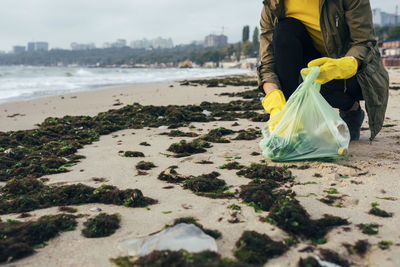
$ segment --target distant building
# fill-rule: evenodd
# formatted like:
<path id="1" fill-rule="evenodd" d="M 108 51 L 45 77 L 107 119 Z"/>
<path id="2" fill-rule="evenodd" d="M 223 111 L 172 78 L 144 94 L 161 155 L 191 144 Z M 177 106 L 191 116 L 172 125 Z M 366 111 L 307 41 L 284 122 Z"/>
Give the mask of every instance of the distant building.
<path id="1" fill-rule="evenodd" d="M 151 48 L 152 46 L 152 41 L 150 40 L 145 39 L 141 40 L 136 40 L 131 42 L 130 47 L 134 49 L 142 49 Z"/>
<path id="2" fill-rule="evenodd" d="M 372 10 L 373 14 L 373 22 L 375 25 L 382 26 L 391 26 L 396 25 L 400 23 L 400 16 L 397 14 L 392 14 L 385 12 L 384 12 L 380 9 L 377 8 Z M 396 9 L 397 11 L 397 6 Z"/>
<path id="3" fill-rule="evenodd" d="M 219 47 L 226 46 L 228 43 L 228 37 L 224 35 L 218 35 L 212 34 L 205 37 L 204 46 L 207 47 Z"/>
<path id="4" fill-rule="evenodd" d="M 48 42 L 36 42 L 35 45 L 35 51 L 47 51 L 49 50 L 49 46 Z"/>
<path id="5" fill-rule="evenodd" d="M 95 49 L 96 47 L 94 43 L 83 44 L 79 44 L 79 43 L 74 42 L 72 43 L 71 44 L 71 49 L 75 51 L 82 50 L 86 50 Z"/>
<path id="6" fill-rule="evenodd" d="M 35 51 L 35 43 L 33 42 L 28 42 L 27 46 L 27 50 L 28 52 L 32 52 Z"/>
<path id="7" fill-rule="evenodd" d="M 192 45 L 196 45 L 203 46 L 204 45 L 204 41 L 202 40 L 195 40 L 190 43 Z"/>
<path id="8" fill-rule="evenodd" d="M 13 52 L 16 53 L 22 53 L 26 51 L 26 50 L 25 46 L 13 46 Z"/>
<path id="9" fill-rule="evenodd" d="M 48 42 L 28 42 L 27 46 L 27 50 L 28 52 L 39 51 L 47 51 L 49 50 L 49 46 Z"/>
<path id="10" fill-rule="evenodd" d="M 103 48 L 119 48 L 126 47 L 127 45 L 127 41 L 124 39 L 117 39 L 116 42 L 112 43 L 107 42 L 103 44 Z"/>
<path id="11" fill-rule="evenodd" d="M 5 51 L 0 50 L 0 54 L 5 54 Z"/>
<path id="12" fill-rule="evenodd" d="M 153 40 L 153 48 L 163 48 L 161 49 L 169 48 L 173 48 L 173 42 L 171 38 L 167 39 L 164 39 L 160 37 L 157 37 L 157 38 Z"/>
<path id="13" fill-rule="evenodd" d="M 113 42 L 113 47 L 122 48 L 122 47 L 126 47 L 127 45 L 127 41 L 124 39 L 117 39 L 117 40 L 114 44 Z"/>
<path id="14" fill-rule="evenodd" d="M 158 37 L 158 38 L 151 40 L 144 39 L 142 40 L 136 40 L 131 42 L 131 48 L 138 49 L 161 48 L 163 49 L 168 48 L 172 48 L 174 47 L 173 42 L 171 38 L 165 39 L 161 37 Z"/>

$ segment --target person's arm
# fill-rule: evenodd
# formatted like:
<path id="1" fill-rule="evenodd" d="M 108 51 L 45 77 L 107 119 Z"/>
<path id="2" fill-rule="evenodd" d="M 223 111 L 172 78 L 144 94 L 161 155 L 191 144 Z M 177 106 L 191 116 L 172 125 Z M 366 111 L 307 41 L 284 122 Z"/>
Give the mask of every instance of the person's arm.
<path id="1" fill-rule="evenodd" d="M 261 30 L 260 39 L 260 52 L 259 50 L 260 59 L 259 66 L 257 70 L 258 76 L 258 80 L 259 88 L 266 94 L 273 90 L 279 90 L 280 86 L 279 80 L 274 70 L 275 68 L 275 59 L 274 59 L 272 43 L 274 30 L 273 25 L 273 20 L 272 15 L 265 5 L 264 5 L 261 16 L 260 25 Z"/>
<path id="2" fill-rule="evenodd" d="M 351 41 L 351 47 L 345 56 L 352 56 L 357 59 L 359 67 L 361 64 L 369 62 L 365 62 L 370 51 L 376 44 L 376 37 L 373 24 L 371 7 L 369 0 L 345 0 L 343 3 L 345 11 L 345 18 L 349 29 Z"/>

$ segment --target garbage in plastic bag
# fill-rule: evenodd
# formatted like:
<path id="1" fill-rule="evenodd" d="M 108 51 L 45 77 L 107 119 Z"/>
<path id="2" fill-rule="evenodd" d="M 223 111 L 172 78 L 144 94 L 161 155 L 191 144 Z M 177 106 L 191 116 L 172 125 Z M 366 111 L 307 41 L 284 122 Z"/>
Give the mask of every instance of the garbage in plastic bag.
<path id="1" fill-rule="evenodd" d="M 303 76 L 304 81 L 296 90 L 288 100 L 286 104 L 280 112 L 271 117 L 262 131 L 263 138 L 260 143 L 260 147 L 264 156 L 273 160 L 282 161 L 302 160 L 316 158 L 338 158 L 347 154 L 350 137 L 348 127 L 338 114 L 328 103 L 319 92 L 321 85 L 314 80 L 319 75 L 319 67 L 313 67 L 310 73 L 305 77 Z"/>

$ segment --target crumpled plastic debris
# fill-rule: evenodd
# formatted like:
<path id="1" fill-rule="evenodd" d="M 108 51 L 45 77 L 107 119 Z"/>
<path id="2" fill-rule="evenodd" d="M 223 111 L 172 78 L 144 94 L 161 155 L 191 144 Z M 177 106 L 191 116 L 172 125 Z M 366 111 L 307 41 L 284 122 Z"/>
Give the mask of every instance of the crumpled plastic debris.
<path id="1" fill-rule="evenodd" d="M 158 250 L 160 251 L 165 250 L 178 251 L 182 249 L 192 253 L 196 253 L 208 250 L 217 252 L 217 246 L 214 238 L 206 234 L 198 227 L 192 224 L 181 223 L 171 227 L 170 227 L 156 234 L 144 237 L 127 239 L 120 242 L 118 248 L 131 256 L 141 256 L 149 254 L 153 251 Z"/>

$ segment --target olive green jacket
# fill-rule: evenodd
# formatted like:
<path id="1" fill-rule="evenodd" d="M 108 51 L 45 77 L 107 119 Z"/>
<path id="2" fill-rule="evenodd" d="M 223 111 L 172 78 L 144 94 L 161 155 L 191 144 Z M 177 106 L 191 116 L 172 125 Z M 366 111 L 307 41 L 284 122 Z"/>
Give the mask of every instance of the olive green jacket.
<path id="1" fill-rule="evenodd" d="M 320 0 L 320 24 L 325 47 L 329 57 L 333 58 L 337 58 L 345 56 L 352 56 L 360 60 L 361 64 L 356 75 L 359 83 L 361 87 L 368 115 L 371 136 L 370 140 L 374 139 L 381 129 L 384 121 L 388 98 L 389 80 L 387 71 L 383 65 L 377 45 L 376 37 L 372 20 L 372 14 L 369 0 Z M 280 86 L 279 79 L 275 73 L 273 49 L 272 41 L 274 29 L 279 19 L 285 18 L 284 0 L 263 0 L 264 6 L 261 16 L 260 53 L 260 60 L 258 70 L 259 86 L 266 82 L 272 82 Z"/>

